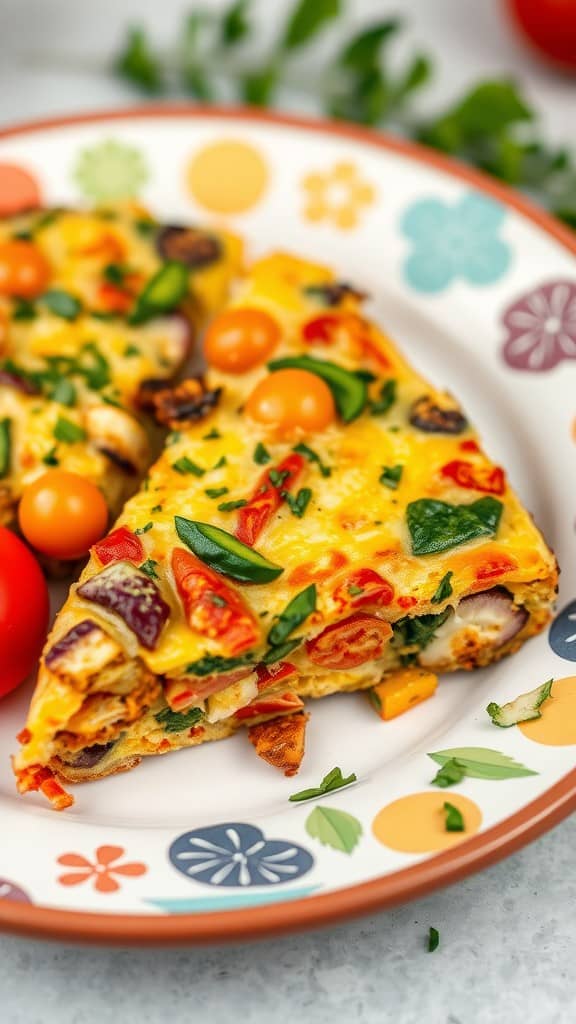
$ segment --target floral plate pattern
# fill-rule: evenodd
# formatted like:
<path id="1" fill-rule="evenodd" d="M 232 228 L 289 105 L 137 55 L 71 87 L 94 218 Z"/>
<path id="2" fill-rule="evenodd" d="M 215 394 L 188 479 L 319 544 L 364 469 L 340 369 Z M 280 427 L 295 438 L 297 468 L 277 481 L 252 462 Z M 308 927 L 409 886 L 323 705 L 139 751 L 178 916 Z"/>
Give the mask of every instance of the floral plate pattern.
<path id="1" fill-rule="evenodd" d="M 569 674 L 576 659 L 576 496 L 565 488 L 576 467 L 576 244 L 568 233 L 524 209 L 522 201 L 472 172 L 455 169 L 442 159 L 362 131 L 241 112 L 142 110 L 26 127 L 0 134 L 0 216 L 41 202 L 67 204 L 134 198 L 170 221 L 222 220 L 245 236 L 251 253 L 282 246 L 330 263 L 372 295 L 372 311 L 422 372 L 459 395 L 546 534 L 563 567 L 559 611 L 551 629 L 512 658 L 486 671 L 444 679 L 436 697 L 393 722 L 381 723 L 363 696 L 343 695 L 315 705 L 309 748 L 297 785 L 256 760 L 243 737 L 144 763 L 136 772 L 81 788 L 73 812 L 58 816 L 35 800 L 15 797 L 8 760 L 28 695 L 21 691 L 3 701 L 0 718 L 0 926 L 86 938 L 150 941 L 243 937 L 329 919 L 414 895 L 505 853 L 576 806 L 576 675 Z M 489 701 L 504 702 L 553 676 L 553 695 L 540 719 L 506 731 L 495 729 L 483 710 Z M 447 792 L 430 784 L 439 768 L 454 756 L 467 767 L 465 779 L 448 791 L 465 822 L 464 832 L 446 832 L 442 813 Z M 294 790 L 314 786 L 337 763 L 359 782 L 314 801 L 294 804 L 287 799 Z"/>

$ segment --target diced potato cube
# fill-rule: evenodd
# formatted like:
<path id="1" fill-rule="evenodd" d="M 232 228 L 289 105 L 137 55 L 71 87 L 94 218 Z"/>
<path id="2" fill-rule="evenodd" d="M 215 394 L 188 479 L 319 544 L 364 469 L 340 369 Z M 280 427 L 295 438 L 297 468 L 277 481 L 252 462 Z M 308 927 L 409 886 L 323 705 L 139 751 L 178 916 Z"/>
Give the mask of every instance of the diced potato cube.
<path id="1" fill-rule="evenodd" d="M 438 677 L 433 673 L 417 666 L 399 670 L 370 690 L 370 698 L 380 717 L 384 720 L 389 720 L 407 711 L 417 704 L 433 696 L 438 684 Z"/>

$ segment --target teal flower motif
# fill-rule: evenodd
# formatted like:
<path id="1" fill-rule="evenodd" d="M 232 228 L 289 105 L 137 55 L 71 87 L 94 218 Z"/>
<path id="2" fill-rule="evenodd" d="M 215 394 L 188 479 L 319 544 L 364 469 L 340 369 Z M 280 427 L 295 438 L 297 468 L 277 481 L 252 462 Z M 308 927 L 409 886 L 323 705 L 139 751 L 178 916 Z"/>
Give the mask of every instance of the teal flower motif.
<path id="1" fill-rule="evenodd" d="M 458 278 L 478 287 L 493 284 L 503 276 L 511 262 L 510 246 L 498 236 L 506 214 L 504 207 L 479 193 L 470 193 L 454 204 L 431 198 L 417 201 L 408 208 L 401 221 L 401 231 L 414 244 L 404 266 L 404 275 L 409 285 L 416 291 L 429 294 L 441 292 Z"/>
<path id="2" fill-rule="evenodd" d="M 103 203 L 132 198 L 137 195 L 150 176 L 144 156 L 138 149 L 113 139 L 109 139 L 81 151 L 73 172 L 74 179 L 85 197 L 94 202 Z"/>

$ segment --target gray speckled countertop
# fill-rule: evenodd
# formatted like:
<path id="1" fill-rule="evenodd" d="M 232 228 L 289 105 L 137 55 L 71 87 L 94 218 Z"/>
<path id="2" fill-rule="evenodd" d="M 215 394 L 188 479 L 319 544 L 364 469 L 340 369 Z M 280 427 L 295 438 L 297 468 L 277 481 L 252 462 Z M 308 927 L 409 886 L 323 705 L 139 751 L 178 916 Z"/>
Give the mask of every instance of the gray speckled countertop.
<path id="1" fill-rule="evenodd" d="M 229 1023 L 238 1014 L 244 1024 L 266 1024 L 273 1019 L 293 1019 L 309 1024 L 345 1021 L 366 1024 L 564 1024 L 573 1021 L 576 1002 L 576 875 L 574 871 L 576 823 L 573 819 L 503 863 L 452 888 L 396 910 L 322 932 L 246 946 L 199 950 L 106 950 L 0 937 L 0 1024 L 91 1024 L 103 1021 L 127 1024 Z M 101 55 L 111 53 L 126 22 L 144 18 L 160 39 L 168 40 L 188 0 L 0 0 L 0 125 L 17 119 L 133 102 L 130 92 L 98 70 Z M 516 44 L 501 16 L 501 0 L 468 5 L 459 0 L 352 0 L 358 18 L 404 11 L 410 24 L 406 39 L 439 56 L 437 79 L 426 95 L 436 109 L 472 80 L 498 74 L 516 74 L 544 114 L 546 131 L 560 140 L 568 136 L 573 119 L 575 81 L 555 76 L 529 59 Z M 275 20 L 281 0 L 258 0 L 264 36 Z M 429 925 L 439 928 L 442 943 L 433 955 L 425 951 Z"/>
<path id="2" fill-rule="evenodd" d="M 307 1024 L 345 1021 L 349 1024 L 570 1024 L 576 1003 L 575 939 L 576 877 L 574 870 L 576 820 L 572 819 L 510 859 L 445 891 L 389 912 L 325 931 L 250 945 L 207 949 L 111 950 L 50 944 L 0 937 L 0 1018 L 3 1024 L 85 1024 L 112 1020 L 118 1024 L 191 1024 L 229 1024 L 238 1014 L 243 1024 L 263 1024 L 273 1020 L 297 1020 Z M 425 949 L 430 924 L 440 931 L 440 947 L 431 955 Z"/>

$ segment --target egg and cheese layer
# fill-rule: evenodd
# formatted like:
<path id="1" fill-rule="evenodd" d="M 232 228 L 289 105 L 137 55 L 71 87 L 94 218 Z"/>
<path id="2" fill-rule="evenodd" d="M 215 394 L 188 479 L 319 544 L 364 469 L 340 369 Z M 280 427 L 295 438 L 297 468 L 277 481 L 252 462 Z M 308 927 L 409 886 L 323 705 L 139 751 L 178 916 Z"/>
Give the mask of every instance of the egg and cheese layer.
<path id="1" fill-rule="evenodd" d="M 361 314 L 361 293 L 337 282 L 331 270 L 279 252 L 255 264 L 228 308 L 265 311 L 279 328 L 273 353 L 243 373 L 207 368 L 206 388 L 221 389 L 219 404 L 200 422 L 172 435 L 139 492 L 127 503 L 116 525 L 139 537 L 141 566 L 105 567 L 95 551 L 56 621 L 15 768 L 50 763 L 64 778 L 87 779 L 131 766 L 143 756 L 219 738 L 243 724 L 246 706 L 254 711 L 250 724 L 273 713 L 261 696 L 316 696 L 373 686 L 388 672 L 411 663 L 445 671 L 487 664 L 512 651 L 547 623 L 556 587 L 556 562 L 541 535 L 508 483 L 504 472 L 483 451 L 474 430 L 452 397 L 431 385 L 407 363 L 387 336 Z M 277 570 L 274 579 L 242 582 L 217 564 L 217 577 L 240 599 L 252 630 L 248 649 L 232 649 L 231 636 L 200 615 L 175 572 L 174 550 L 190 547 L 197 563 L 215 571 L 209 551 L 186 539 L 177 523 L 209 524 L 233 539 L 254 499 L 274 485 L 279 499 L 251 548 Z M 253 414 L 255 389 L 278 371 L 277 362 L 303 358 L 314 374 L 330 382 L 336 414 L 318 431 L 292 424 L 287 432 Z M 114 588 L 125 574 L 128 588 L 141 587 L 153 612 L 146 636 L 123 611 Z M 300 462 L 295 486 L 278 468 L 295 455 Z M 261 672 L 262 662 L 270 670 L 289 663 L 286 682 Z M 211 593 L 218 610 L 227 603 L 215 583 Z M 177 695 L 188 688 L 193 695 L 178 713 Z M 306 612 L 295 615 L 294 606 L 305 592 Z M 277 714 L 296 710 L 280 700 Z M 143 573 L 153 588 L 134 578 Z"/>
<path id="2" fill-rule="evenodd" d="M 238 239 L 225 233 L 162 227 L 142 208 L 129 205 L 90 212 L 56 209 L 35 211 L 0 221 L 0 264 L 13 270 L 0 275 L 0 523 L 12 523 L 22 490 L 51 466 L 79 474 L 102 488 L 114 516 L 134 489 L 153 458 L 153 434 L 138 405 L 142 382 L 170 380 L 185 360 L 197 326 L 224 302 L 231 279 L 240 266 L 241 248 Z M 182 273 L 190 278 L 187 294 L 180 294 L 177 302 L 145 308 L 143 315 L 134 316 L 140 297 L 167 262 L 181 256 Z"/>

